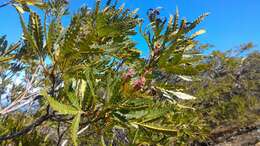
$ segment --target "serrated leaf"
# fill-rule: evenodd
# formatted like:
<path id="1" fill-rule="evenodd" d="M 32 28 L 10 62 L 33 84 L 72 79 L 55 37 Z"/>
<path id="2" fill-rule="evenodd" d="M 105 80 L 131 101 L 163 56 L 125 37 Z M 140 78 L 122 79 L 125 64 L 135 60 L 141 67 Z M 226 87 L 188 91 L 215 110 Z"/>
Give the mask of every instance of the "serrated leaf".
<path id="1" fill-rule="evenodd" d="M 164 116 L 169 112 L 170 108 L 168 107 L 160 107 L 153 109 L 149 110 L 148 114 L 143 117 L 144 121 L 143 119 L 142 123 L 145 123 L 153 121 L 159 119 Z"/>
<path id="2" fill-rule="evenodd" d="M 85 80 L 81 80 L 80 82 L 80 86 L 79 91 L 81 97 L 83 98 L 84 96 L 84 92 L 85 94 L 87 84 Z"/>
<path id="3" fill-rule="evenodd" d="M 77 137 L 77 131 L 78 133 L 79 126 L 81 115 L 79 112 L 74 118 L 72 122 L 71 129 L 71 136 L 74 146 L 78 146 L 77 139 L 78 135 Z"/>
<path id="4" fill-rule="evenodd" d="M 77 108 L 80 109 L 80 105 L 78 99 L 75 94 L 76 93 L 71 92 L 69 93 L 68 94 L 68 98 L 72 105 Z"/>
<path id="5" fill-rule="evenodd" d="M 86 82 L 90 90 L 91 98 L 90 96 L 89 107 L 93 106 L 94 107 L 95 107 L 96 101 L 96 96 L 94 86 L 94 82 L 93 84 L 92 80 L 91 76 L 92 78 L 92 73 L 89 67 L 86 71 Z"/>
<path id="6" fill-rule="evenodd" d="M 131 119 L 139 119 L 143 117 L 148 114 L 148 111 L 144 110 L 139 110 L 141 111 L 133 111 L 128 114 L 125 115 L 126 119 L 130 120 Z"/>
<path id="7" fill-rule="evenodd" d="M 38 4 L 42 4 L 43 3 L 42 0 L 13 0 L 16 2 L 23 4 L 34 5 Z"/>
<path id="8" fill-rule="evenodd" d="M 18 5 L 14 5 L 16 4 L 12 5 L 17 9 L 18 12 L 19 10 L 19 13 L 23 14 L 24 12 L 23 8 Z"/>
<path id="9" fill-rule="evenodd" d="M 192 96 L 182 92 L 177 92 L 169 90 L 168 90 L 158 87 L 158 89 L 160 89 L 163 93 L 167 95 L 168 98 L 170 98 L 170 95 L 168 93 L 172 94 L 177 97 L 181 99 L 186 100 L 196 99 L 196 97 Z"/>
<path id="10" fill-rule="evenodd" d="M 156 132 L 164 133 L 165 134 L 176 135 L 177 134 L 177 130 L 165 128 L 165 127 L 151 125 L 138 123 L 132 123 L 134 124 L 144 128 L 146 128 Z"/>
<path id="11" fill-rule="evenodd" d="M 33 47 L 39 49 L 36 47 L 38 47 L 33 37 L 29 32 L 28 27 L 27 29 L 26 24 L 24 20 L 21 12 L 16 8 L 17 11 L 19 15 L 20 20 L 24 35 L 25 38 Z"/>
<path id="12" fill-rule="evenodd" d="M 136 15 L 139 10 L 139 8 L 137 8 L 129 14 L 132 15 L 130 16 Z"/>
<path id="13" fill-rule="evenodd" d="M 191 76 L 179 75 L 178 76 L 178 77 L 185 81 L 189 81 L 187 82 L 193 81 Z"/>
<path id="14" fill-rule="evenodd" d="M 68 114 L 75 115 L 82 111 L 80 111 L 77 109 L 69 105 L 66 105 L 61 103 L 49 96 L 46 96 L 48 101 L 50 105 L 53 109 L 53 110 L 57 111 L 62 114 Z"/>
<path id="15" fill-rule="evenodd" d="M 205 13 L 203 14 L 196 19 L 197 20 L 193 21 L 187 29 L 187 32 L 195 28 L 198 24 L 202 22 L 205 18 L 206 17 L 210 14 L 209 13 Z"/>
<path id="16" fill-rule="evenodd" d="M 41 17 L 34 12 L 31 12 L 29 18 L 30 20 L 29 21 L 28 28 L 29 32 L 32 36 L 37 46 L 37 48 L 39 52 L 43 52 L 43 41 L 44 37 L 43 34 L 43 30 L 40 18 Z"/>
<path id="17" fill-rule="evenodd" d="M 173 26 L 173 32 L 177 30 L 178 26 L 179 16 L 179 11 L 177 6 L 176 8 L 176 12 L 174 17 Z"/>
<path id="18" fill-rule="evenodd" d="M 180 92 L 168 91 L 168 92 L 173 94 L 179 98 L 185 100 L 197 99 L 195 98 L 197 97 L 192 96 L 182 92 Z"/>
<path id="19" fill-rule="evenodd" d="M 191 37 L 192 38 L 194 38 L 207 32 L 206 31 L 205 29 L 202 29 L 194 33 Z"/>
<path id="20" fill-rule="evenodd" d="M 101 146 L 106 146 L 105 141 L 103 135 L 101 137 Z"/>

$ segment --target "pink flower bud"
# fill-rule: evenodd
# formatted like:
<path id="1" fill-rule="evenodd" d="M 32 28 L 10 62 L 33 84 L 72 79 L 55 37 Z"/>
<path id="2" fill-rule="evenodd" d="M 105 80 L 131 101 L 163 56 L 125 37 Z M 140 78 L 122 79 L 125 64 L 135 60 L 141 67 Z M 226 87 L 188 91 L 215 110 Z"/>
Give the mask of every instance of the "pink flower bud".
<path id="1" fill-rule="evenodd" d="M 141 76 L 143 77 L 141 77 L 138 79 L 134 81 L 133 85 L 134 89 L 139 90 L 143 88 L 145 84 L 146 80 L 145 77 Z"/>
<path id="2" fill-rule="evenodd" d="M 158 56 L 159 54 L 160 49 L 160 45 L 158 44 L 157 44 L 154 49 L 154 56 Z"/>
<path id="3" fill-rule="evenodd" d="M 130 68 L 131 69 L 128 69 L 127 73 L 125 73 L 122 75 L 124 80 L 127 80 L 133 77 L 135 73 L 135 70 Z"/>

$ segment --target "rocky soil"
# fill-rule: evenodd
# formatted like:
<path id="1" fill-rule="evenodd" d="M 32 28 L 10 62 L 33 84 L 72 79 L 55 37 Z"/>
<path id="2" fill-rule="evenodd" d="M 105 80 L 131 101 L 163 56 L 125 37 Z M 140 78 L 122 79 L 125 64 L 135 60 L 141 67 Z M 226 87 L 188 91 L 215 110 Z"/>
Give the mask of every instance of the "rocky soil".
<path id="1" fill-rule="evenodd" d="M 232 125 L 228 127 L 221 127 L 213 131 L 212 130 L 211 136 L 212 134 L 211 138 L 213 139 L 213 141 L 211 145 L 220 146 L 260 146 L 260 122 L 241 128 L 236 126 L 232 126 Z"/>

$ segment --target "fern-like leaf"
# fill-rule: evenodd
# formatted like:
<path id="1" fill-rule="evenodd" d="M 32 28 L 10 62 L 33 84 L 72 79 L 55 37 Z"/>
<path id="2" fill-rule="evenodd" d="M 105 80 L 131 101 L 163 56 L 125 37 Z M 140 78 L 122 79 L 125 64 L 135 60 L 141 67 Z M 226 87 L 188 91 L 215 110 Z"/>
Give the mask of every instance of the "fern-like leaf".
<path id="1" fill-rule="evenodd" d="M 47 97 L 45 94 L 45 96 L 47 99 L 50 105 L 53 109 L 53 110 L 57 111 L 62 114 L 66 114 L 75 115 L 81 112 L 81 111 L 69 105 L 66 105 L 59 102 L 51 97 L 47 95 Z"/>
<path id="2" fill-rule="evenodd" d="M 79 126 L 81 115 L 79 112 L 74 118 L 72 122 L 71 129 L 71 136 L 74 146 L 78 146 L 77 137 L 78 137 L 77 134 L 79 127 Z"/>

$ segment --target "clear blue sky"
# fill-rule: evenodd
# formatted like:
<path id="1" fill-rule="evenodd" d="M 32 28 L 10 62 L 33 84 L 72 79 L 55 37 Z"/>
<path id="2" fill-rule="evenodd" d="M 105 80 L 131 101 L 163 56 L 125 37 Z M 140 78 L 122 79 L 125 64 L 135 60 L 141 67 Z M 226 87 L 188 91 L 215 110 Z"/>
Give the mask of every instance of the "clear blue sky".
<path id="1" fill-rule="evenodd" d="M 141 17 L 146 19 L 146 11 L 150 8 L 163 7 L 162 11 L 162 15 L 167 16 L 175 12 L 176 5 L 178 6 L 180 13 L 181 17 L 185 17 L 189 20 L 193 20 L 198 16 L 205 12 L 210 12 L 211 14 L 207 18 L 198 28 L 205 28 L 208 32 L 198 38 L 204 43 L 209 43 L 215 46 L 213 49 L 223 50 L 233 48 L 243 43 L 249 42 L 251 41 L 256 44 L 258 49 L 260 44 L 260 0 L 121 0 L 120 3 L 126 3 L 126 7 L 131 9 L 140 8 L 139 13 Z M 0 8 L 0 35 L 6 34 L 11 43 L 18 40 L 22 32 L 21 31 L 19 20 L 17 19 L 17 15 L 13 8 L 10 7 Z M 76 11 L 82 4 L 85 4 L 92 7 L 95 0 L 70 0 L 70 9 L 72 13 Z M 144 44 L 143 39 L 137 36 L 135 38 L 138 43 L 139 41 L 138 47 L 143 51 L 143 55 L 147 54 L 147 48 Z M 65 23 L 69 23 L 69 19 L 65 19 Z M 0 3 L 1 3 L 8 0 L 1 0 Z"/>

